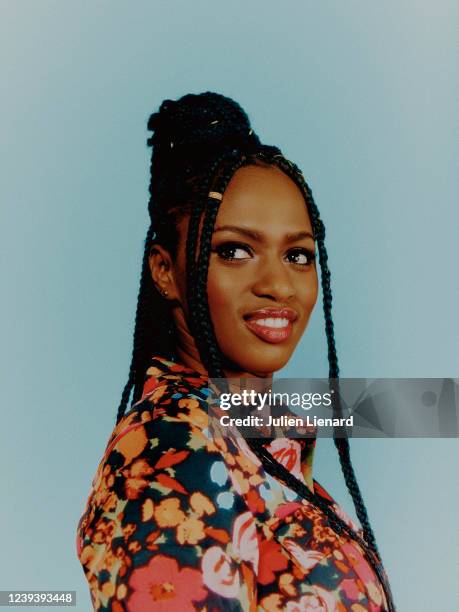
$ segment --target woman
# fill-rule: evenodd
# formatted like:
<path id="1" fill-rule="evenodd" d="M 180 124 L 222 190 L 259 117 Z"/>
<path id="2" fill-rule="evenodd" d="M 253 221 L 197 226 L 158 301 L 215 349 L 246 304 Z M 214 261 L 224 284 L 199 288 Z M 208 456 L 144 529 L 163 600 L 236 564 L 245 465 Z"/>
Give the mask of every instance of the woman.
<path id="1" fill-rule="evenodd" d="M 335 438 L 344 476 L 363 528 L 357 528 L 312 476 L 315 439 L 267 439 L 211 438 L 206 415 L 209 378 L 251 377 L 267 383 L 288 362 L 306 327 L 319 293 L 314 244 L 318 246 L 331 378 L 339 378 L 331 314 L 331 289 L 324 239 L 325 230 L 310 191 L 297 167 L 282 156 L 278 148 L 261 144 L 241 107 L 230 99 L 210 92 L 163 102 L 158 113 L 151 115 L 148 126 L 154 133 L 148 144 L 153 146 L 149 211 L 152 222 L 147 234 L 138 301 L 131 368 L 118 413 L 117 423 L 95 476 L 85 511 L 78 525 L 77 548 L 89 585 L 95 610 L 131 611 L 168 610 L 394 610 L 391 594 L 352 467 L 347 438 Z M 124 414 L 133 387 L 131 410 Z"/>

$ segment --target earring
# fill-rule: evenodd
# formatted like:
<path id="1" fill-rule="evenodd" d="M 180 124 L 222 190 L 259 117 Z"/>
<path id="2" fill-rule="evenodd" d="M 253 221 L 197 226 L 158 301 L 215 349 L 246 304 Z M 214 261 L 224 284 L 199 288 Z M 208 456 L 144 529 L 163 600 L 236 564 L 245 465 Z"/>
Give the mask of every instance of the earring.
<path id="1" fill-rule="evenodd" d="M 161 289 L 161 293 L 163 296 L 167 296 L 168 295 L 168 291 L 164 289 L 162 291 Z"/>

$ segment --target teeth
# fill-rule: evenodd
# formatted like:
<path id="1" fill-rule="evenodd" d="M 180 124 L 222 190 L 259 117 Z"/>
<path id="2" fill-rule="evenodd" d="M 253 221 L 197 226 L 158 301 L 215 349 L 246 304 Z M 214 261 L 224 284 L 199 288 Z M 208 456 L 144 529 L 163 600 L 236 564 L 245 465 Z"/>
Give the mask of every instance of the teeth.
<path id="1" fill-rule="evenodd" d="M 274 328 L 282 328 L 288 326 L 289 322 L 290 321 L 286 318 L 282 318 L 276 317 L 277 318 L 256 319 L 256 324 L 264 326 Z"/>

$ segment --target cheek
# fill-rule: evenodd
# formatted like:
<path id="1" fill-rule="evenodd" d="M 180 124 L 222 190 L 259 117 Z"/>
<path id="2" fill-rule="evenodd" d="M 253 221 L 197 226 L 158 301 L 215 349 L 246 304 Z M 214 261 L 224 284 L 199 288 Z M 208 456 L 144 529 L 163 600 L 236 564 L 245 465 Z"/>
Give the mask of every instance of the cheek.
<path id="1" fill-rule="evenodd" d="M 299 299 L 303 307 L 306 320 L 308 319 L 311 313 L 314 308 L 318 298 L 318 280 L 317 273 L 315 272 L 308 278 L 306 283 L 303 283 L 298 293 Z"/>
<path id="2" fill-rule="evenodd" d="M 209 305 L 212 317 L 216 325 L 220 322 L 227 323 L 236 316 L 236 310 L 241 287 L 235 281 L 234 275 L 226 274 L 224 270 L 216 270 L 211 265 L 209 269 L 207 290 L 208 294 Z"/>

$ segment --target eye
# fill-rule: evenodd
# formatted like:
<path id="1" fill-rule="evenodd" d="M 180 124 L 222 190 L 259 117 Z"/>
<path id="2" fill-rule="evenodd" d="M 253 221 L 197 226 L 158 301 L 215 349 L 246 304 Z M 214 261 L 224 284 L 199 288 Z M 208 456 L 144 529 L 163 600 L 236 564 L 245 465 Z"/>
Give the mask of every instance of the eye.
<path id="1" fill-rule="evenodd" d="M 231 260 L 241 260 L 250 258 L 251 254 L 248 246 L 240 243 L 234 242 L 228 242 L 218 246 L 213 250 L 223 259 L 230 261 Z"/>
<path id="2" fill-rule="evenodd" d="M 313 263 L 316 257 L 315 252 L 309 249 L 303 248 L 297 248 L 289 251 L 287 256 L 292 263 L 305 267 Z"/>

